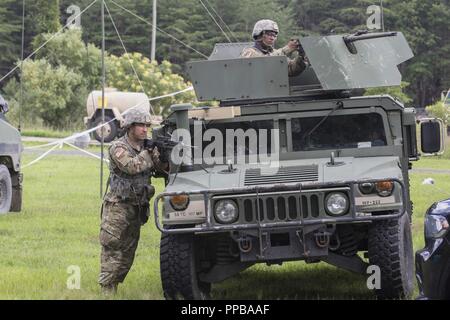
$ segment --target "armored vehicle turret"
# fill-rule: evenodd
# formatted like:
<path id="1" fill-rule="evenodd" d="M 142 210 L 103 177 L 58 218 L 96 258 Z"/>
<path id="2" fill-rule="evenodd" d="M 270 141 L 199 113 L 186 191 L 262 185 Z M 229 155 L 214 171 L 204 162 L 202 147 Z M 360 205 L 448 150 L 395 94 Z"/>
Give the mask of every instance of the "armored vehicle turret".
<path id="1" fill-rule="evenodd" d="M 21 136 L 17 129 L 10 125 L 7 121 L 5 115 L 8 110 L 8 105 L 4 99 L 0 95 L 0 215 L 11 211 L 16 212 L 21 211 L 22 201 L 22 175 L 20 172 L 20 162 L 22 149 Z"/>
<path id="2" fill-rule="evenodd" d="M 374 290 L 378 298 L 409 298 L 413 290 L 413 256 L 411 230 L 412 205 L 409 189 L 409 171 L 412 162 L 419 158 L 416 137 L 415 111 L 388 95 L 362 96 L 364 88 L 400 85 L 401 77 L 398 65 L 414 57 L 402 33 L 359 33 L 352 35 L 320 36 L 301 38 L 301 44 L 311 65 L 298 77 L 288 78 L 287 58 L 282 56 L 239 58 L 241 50 L 250 44 L 218 44 L 208 60 L 189 63 L 188 70 L 199 101 L 218 100 L 221 107 L 180 105 L 171 107 L 173 112 L 154 133 L 154 138 L 169 136 L 180 143 L 172 150 L 171 167 L 165 191 L 156 197 L 154 207 L 156 225 L 162 231 L 161 248 L 161 275 L 164 294 L 169 298 L 201 299 L 209 297 L 211 284 L 220 282 L 257 263 L 273 264 L 301 260 L 312 263 L 321 261 L 365 275 L 370 264 L 380 269 L 381 285 Z M 442 148 L 442 129 L 439 122 L 427 118 L 422 127 L 422 153 L 439 153 Z"/>

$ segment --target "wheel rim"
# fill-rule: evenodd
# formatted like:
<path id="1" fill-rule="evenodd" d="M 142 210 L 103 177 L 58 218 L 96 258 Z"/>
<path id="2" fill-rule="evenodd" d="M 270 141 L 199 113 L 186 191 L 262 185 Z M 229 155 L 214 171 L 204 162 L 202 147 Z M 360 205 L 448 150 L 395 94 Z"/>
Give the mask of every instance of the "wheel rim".
<path id="1" fill-rule="evenodd" d="M 102 127 L 97 129 L 96 131 L 98 136 L 101 137 L 107 137 L 111 134 L 112 130 L 111 126 L 110 124 L 106 124 Z"/>

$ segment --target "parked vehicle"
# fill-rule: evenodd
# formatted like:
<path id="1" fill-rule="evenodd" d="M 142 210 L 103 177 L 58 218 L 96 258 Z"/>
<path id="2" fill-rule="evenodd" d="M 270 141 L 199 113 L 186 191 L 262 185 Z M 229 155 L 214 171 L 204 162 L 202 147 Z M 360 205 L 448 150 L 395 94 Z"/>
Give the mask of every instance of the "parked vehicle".
<path id="1" fill-rule="evenodd" d="M 150 104 L 148 96 L 144 93 L 128 92 L 120 92 L 115 89 L 108 88 L 105 93 L 105 125 L 93 132 L 93 135 L 96 140 L 100 142 L 103 134 L 104 136 L 104 142 L 110 142 L 116 138 L 120 133 L 123 125 L 124 120 L 122 113 L 131 108 L 138 106 L 150 110 Z M 87 98 L 87 117 L 84 118 L 84 122 L 88 129 L 99 126 L 102 122 L 102 91 L 92 91 Z M 153 117 L 152 122 L 156 124 L 160 124 L 161 117 L 152 115 Z"/>
<path id="2" fill-rule="evenodd" d="M 217 45 L 209 60 L 188 63 L 188 70 L 199 101 L 220 100 L 220 107 L 193 108 L 190 104 L 172 106 L 172 113 L 153 134 L 153 139 L 172 137 L 181 142 L 175 153 L 182 151 L 184 159 L 181 164 L 172 163 L 165 191 L 156 197 L 154 204 L 156 225 L 162 232 L 160 249 L 161 277 L 164 294 L 168 298 L 203 299 L 209 297 L 211 285 L 224 280 L 257 263 L 280 264 L 286 261 L 303 260 L 309 263 L 324 262 L 365 275 L 369 265 L 377 265 L 381 271 L 381 288 L 375 291 L 378 298 L 408 298 L 412 295 L 414 276 L 414 254 L 412 246 L 411 225 L 412 203 L 410 198 L 409 171 L 413 161 L 418 160 L 415 111 L 388 95 L 362 96 L 360 88 L 400 85 L 401 76 L 396 66 L 414 56 L 401 32 L 302 38 L 301 43 L 312 66 L 297 77 L 288 78 L 287 57 L 276 56 L 239 59 L 243 44 Z M 425 119 L 422 125 L 422 153 L 437 154 L 442 148 L 442 127 L 439 121 Z M 239 133 L 255 134 L 260 144 L 252 147 L 245 137 L 238 138 Z M 262 163 L 270 155 L 279 154 L 278 162 L 272 159 L 273 168 Z M 214 162 L 208 157 L 214 135 Z M 232 141 L 225 140 L 231 129 Z M 182 132 L 192 133 L 189 137 L 181 136 Z M 238 161 L 239 157 L 246 159 L 244 163 Z"/>
<path id="3" fill-rule="evenodd" d="M 20 171 L 21 167 L 21 155 L 22 149 L 21 136 L 19 131 L 8 123 L 5 115 L 8 110 L 8 104 L 0 95 L 0 215 L 11 211 L 16 212 L 21 211 L 22 205 L 22 183 L 23 177 Z"/>
<path id="4" fill-rule="evenodd" d="M 449 224 L 450 218 L 450 199 L 446 199 L 435 203 L 427 210 L 425 218 L 424 230 L 425 240 L 425 247 L 416 252 L 416 277 L 419 285 L 420 295 L 419 299 L 445 299 L 450 300 L 450 228 Z"/>

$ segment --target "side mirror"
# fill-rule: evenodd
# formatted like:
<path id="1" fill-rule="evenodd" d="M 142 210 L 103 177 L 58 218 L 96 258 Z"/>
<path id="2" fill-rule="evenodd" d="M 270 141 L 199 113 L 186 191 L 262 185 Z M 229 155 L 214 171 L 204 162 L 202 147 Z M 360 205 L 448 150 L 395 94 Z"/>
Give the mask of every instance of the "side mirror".
<path id="1" fill-rule="evenodd" d="M 444 133 L 444 124 L 441 119 L 431 118 L 427 118 L 420 121 L 421 143 L 421 149 L 424 155 L 439 155 L 443 153 L 444 149 L 444 142 L 445 138 Z"/>

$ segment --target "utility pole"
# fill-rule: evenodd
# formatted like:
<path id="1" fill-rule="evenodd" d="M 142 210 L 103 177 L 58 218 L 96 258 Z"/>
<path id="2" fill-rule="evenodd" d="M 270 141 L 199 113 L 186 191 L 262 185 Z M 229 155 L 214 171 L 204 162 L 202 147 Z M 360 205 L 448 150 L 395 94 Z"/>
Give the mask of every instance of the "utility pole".
<path id="1" fill-rule="evenodd" d="M 22 119 L 23 99 L 23 69 L 24 51 L 24 47 L 25 27 L 25 0 L 23 0 L 22 5 L 22 28 L 21 51 L 20 72 L 20 91 L 19 112 L 19 118 L 18 131 L 21 132 L 22 128 Z"/>
<path id="2" fill-rule="evenodd" d="M 101 16 L 102 24 L 101 22 L 102 30 L 102 53 L 101 57 L 102 73 L 102 113 L 101 111 L 102 126 L 105 122 L 105 86 L 106 80 L 105 57 L 105 5 L 104 0 L 102 0 L 101 5 Z M 103 126 L 100 128 L 101 136 L 101 151 L 100 184 L 100 197 L 104 196 L 103 195 L 103 170 L 104 148 L 104 128 Z"/>
<path id="3" fill-rule="evenodd" d="M 153 8 L 152 15 L 153 21 L 152 32 L 152 36 L 151 55 L 151 61 L 153 61 L 155 60 L 156 42 L 156 34 L 157 28 L 156 30 L 157 20 L 157 0 L 153 0 Z"/>

